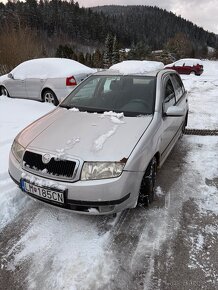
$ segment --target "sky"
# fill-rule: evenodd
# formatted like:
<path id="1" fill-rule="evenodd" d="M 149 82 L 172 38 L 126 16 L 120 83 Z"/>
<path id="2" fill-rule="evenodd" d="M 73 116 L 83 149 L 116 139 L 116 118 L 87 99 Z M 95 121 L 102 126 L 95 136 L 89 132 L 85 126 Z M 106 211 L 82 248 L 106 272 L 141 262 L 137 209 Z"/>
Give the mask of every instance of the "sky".
<path id="1" fill-rule="evenodd" d="M 157 6 L 166 10 L 171 11 L 177 15 L 182 15 L 180 16 L 188 20 L 189 20 L 208 31 L 218 34 L 218 0 L 77 0 L 80 6 L 88 7 L 106 5 L 112 4 L 121 5 L 144 5 Z"/>
<path id="2" fill-rule="evenodd" d="M 106 5 L 114 4 L 119 5 L 142 5 L 157 6 L 166 10 L 171 11 L 177 15 L 182 15 L 180 16 L 188 20 L 189 20 L 208 31 L 218 34 L 218 0 L 74 0 L 78 2 L 80 6 L 87 7 Z M 6 3 L 8 0 L 0 0 L 0 2 Z"/>

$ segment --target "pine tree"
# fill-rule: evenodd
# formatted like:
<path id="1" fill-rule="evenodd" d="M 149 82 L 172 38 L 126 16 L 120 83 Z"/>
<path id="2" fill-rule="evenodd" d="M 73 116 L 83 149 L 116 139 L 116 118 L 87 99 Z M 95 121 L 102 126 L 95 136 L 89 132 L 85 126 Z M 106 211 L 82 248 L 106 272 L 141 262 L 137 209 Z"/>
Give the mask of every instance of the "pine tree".
<path id="1" fill-rule="evenodd" d="M 74 51 L 73 50 L 70 46 L 66 45 L 62 46 L 64 45 L 59 45 L 59 46 L 56 51 L 55 56 L 57 57 L 64 58 L 73 59 L 77 60 L 77 58 Z"/>
<path id="2" fill-rule="evenodd" d="M 97 50 L 93 53 L 92 61 L 93 59 L 93 66 L 97 68 L 102 68 L 103 66 L 103 57 L 99 49 L 95 49 Z"/>
<path id="3" fill-rule="evenodd" d="M 118 45 L 117 37 L 115 36 L 114 35 L 113 44 L 112 59 L 112 64 L 115 64 L 119 62 L 120 60 Z"/>
<path id="4" fill-rule="evenodd" d="M 90 53 L 86 53 L 85 58 L 85 65 L 92 67 L 93 65 L 92 61 L 92 57 Z"/>
<path id="5" fill-rule="evenodd" d="M 112 65 L 112 61 L 113 45 L 113 38 L 111 34 L 108 34 L 105 41 L 105 49 L 103 59 L 103 64 L 104 68 L 108 68 Z"/>

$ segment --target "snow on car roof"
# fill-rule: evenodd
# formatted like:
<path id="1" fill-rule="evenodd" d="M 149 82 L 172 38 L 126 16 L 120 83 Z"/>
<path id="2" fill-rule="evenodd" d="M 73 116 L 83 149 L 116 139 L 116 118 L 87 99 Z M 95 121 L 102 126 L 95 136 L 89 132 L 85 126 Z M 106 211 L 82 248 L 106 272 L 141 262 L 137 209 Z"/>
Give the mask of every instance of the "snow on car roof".
<path id="1" fill-rule="evenodd" d="M 202 64 L 202 61 L 200 59 L 188 58 L 183 58 L 185 59 L 181 59 L 173 63 L 174 64 L 181 65 L 185 64 L 186 65 L 194 66 L 192 65 Z"/>
<path id="2" fill-rule="evenodd" d="M 40 58 L 38 59 L 33 59 L 22 63 L 12 70 L 12 74 L 19 76 L 19 78 L 24 78 L 28 77 L 28 78 L 32 77 L 37 78 L 35 77 L 46 78 L 63 77 L 67 77 L 71 75 L 81 74 L 85 73 L 86 74 L 94 73 L 96 71 L 74 60 L 62 58 Z"/>
<path id="3" fill-rule="evenodd" d="M 164 64 L 162 62 L 150 61 L 142 60 L 144 61 L 136 60 L 127 60 L 129 61 L 124 61 L 111 66 L 109 69 L 110 70 L 115 70 L 122 74 L 142 74 L 154 71 L 159 70 L 164 68 Z"/>

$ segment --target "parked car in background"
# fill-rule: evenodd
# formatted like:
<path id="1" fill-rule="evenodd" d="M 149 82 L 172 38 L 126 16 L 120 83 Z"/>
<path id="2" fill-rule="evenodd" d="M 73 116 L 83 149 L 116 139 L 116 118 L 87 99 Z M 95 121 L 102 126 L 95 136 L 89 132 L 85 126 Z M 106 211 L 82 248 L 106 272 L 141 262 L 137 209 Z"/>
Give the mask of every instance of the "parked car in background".
<path id="1" fill-rule="evenodd" d="M 165 68 L 170 69 L 172 69 L 176 71 L 180 74 L 194 74 L 200 76 L 203 72 L 203 66 L 202 61 L 198 59 L 194 59 L 190 58 L 191 59 L 181 59 L 171 64 L 166 65 Z"/>
<path id="2" fill-rule="evenodd" d="M 93 214 L 112 214 L 137 205 L 147 205 L 154 200 L 154 190 L 157 167 L 161 167 L 183 131 L 187 123 L 188 113 L 188 98 L 180 77 L 176 71 L 162 69 L 153 71 L 154 66 L 147 64 L 150 72 L 146 72 L 146 62 L 137 61 L 118 64 L 109 69 L 90 76 L 75 88 L 67 98 L 54 110 L 25 128 L 15 139 L 12 146 L 9 159 L 9 173 L 13 180 L 18 184 L 22 191 L 35 198 L 53 205 L 80 213 Z M 138 65 L 142 62 L 142 67 Z"/>
<path id="3" fill-rule="evenodd" d="M 57 105 L 61 99 L 67 96 L 72 91 L 74 87 L 89 75 L 96 71 L 76 61 L 62 58 L 42 58 L 40 59 L 34 59 L 22 63 L 16 67 L 8 74 L 0 77 L 0 95 L 5 95 L 17 98 L 26 98 L 38 100 L 51 103 Z"/>

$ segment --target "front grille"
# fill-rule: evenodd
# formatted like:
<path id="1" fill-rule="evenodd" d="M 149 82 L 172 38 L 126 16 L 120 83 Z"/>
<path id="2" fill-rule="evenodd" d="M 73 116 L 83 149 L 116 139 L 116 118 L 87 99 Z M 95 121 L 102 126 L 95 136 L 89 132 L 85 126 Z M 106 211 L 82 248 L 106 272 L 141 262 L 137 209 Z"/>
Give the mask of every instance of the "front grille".
<path id="1" fill-rule="evenodd" d="M 53 156 L 49 162 L 50 163 L 44 164 L 42 161 L 42 155 L 34 152 L 26 151 L 23 158 L 23 164 L 26 170 L 31 172 L 33 171 L 40 175 L 44 176 L 45 175 L 49 175 L 57 178 L 68 178 L 66 179 L 73 178 L 76 165 L 76 161 L 58 159 L 54 157 Z"/>

